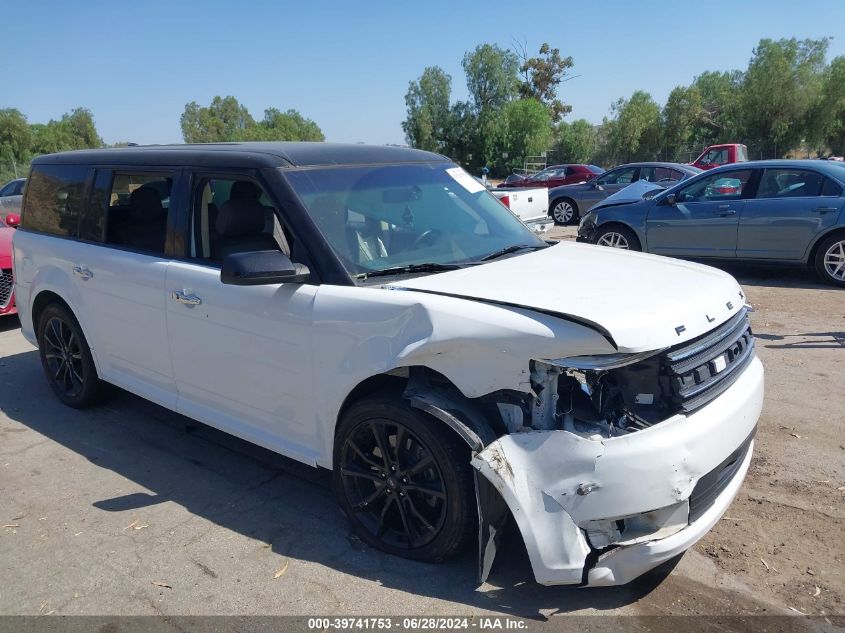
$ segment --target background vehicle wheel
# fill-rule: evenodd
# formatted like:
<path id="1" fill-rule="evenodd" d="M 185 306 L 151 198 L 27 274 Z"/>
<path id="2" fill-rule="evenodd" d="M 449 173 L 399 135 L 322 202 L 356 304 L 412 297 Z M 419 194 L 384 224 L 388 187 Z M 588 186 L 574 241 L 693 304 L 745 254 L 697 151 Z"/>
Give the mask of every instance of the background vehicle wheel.
<path id="1" fill-rule="evenodd" d="M 572 200 L 568 198 L 562 198 L 553 201 L 550 207 L 550 214 L 557 225 L 565 225 L 573 223 L 578 217 L 578 209 L 576 203 Z"/>
<path id="2" fill-rule="evenodd" d="M 334 452 L 334 488 L 340 504 L 359 536 L 368 544 L 388 553 L 415 560 L 430 562 L 444 561 L 459 552 L 477 530 L 477 513 L 469 448 L 443 424 L 414 409 L 397 394 L 382 394 L 356 402 L 343 415 L 336 434 Z"/>
<path id="3" fill-rule="evenodd" d="M 46 307 L 41 314 L 37 328 L 37 337 L 42 366 L 51 387 L 59 399 L 65 404 L 74 408 L 83 408 L 96 403 L 105 395 L 107 386 L 97 375 L 90 349 L 79 325 L 72 313 L 63 305 L 53 304 Z"/>
<path id="4" fill-rule="evenodd" d="M 615 225 L 599 228 L 594 239 L 597 245 L 605 246 L 635 251 L 641 251 L 641 246 L 639 240 L 634 232 L 625 226 Z"/>
<path id="5" fill-rule="evenodd" d="M 840 233 L 826 238 L 821 244 L 818 249 L 815 256 L 815 267 L 818 274 L 827 282 L 838 286 L 845 287 L 845 234 Z"/>

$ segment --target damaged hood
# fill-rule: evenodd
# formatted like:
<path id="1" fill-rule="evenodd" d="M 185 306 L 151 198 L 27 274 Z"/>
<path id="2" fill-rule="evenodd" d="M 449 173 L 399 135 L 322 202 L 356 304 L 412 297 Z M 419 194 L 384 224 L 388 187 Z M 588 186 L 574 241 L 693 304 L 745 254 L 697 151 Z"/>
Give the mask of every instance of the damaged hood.
<path id="1" fill-rule="evenodd" d="M 621 352 L 647 351 L 668 347 L 698 336 L 718 326 L 743 307 L 745 298 L 738 284 L 730 275 L 710 267 L 665 257 L 590 245 L 563 242 L 545 249 L 468 268 L 399 281 L 385 285 L 389 289 L 425 292 L 536 310 L 584 323 L 608 336 Z"/>
<path id="2" fill-rule="evenodd" d="M 663 191 L 666 187 L 656 183 L 643 180 L 640 180 L 609 196 L 592 207 L 591 211 L 604 207 L 615 206 L 637 202 L 654 196 Z"/>

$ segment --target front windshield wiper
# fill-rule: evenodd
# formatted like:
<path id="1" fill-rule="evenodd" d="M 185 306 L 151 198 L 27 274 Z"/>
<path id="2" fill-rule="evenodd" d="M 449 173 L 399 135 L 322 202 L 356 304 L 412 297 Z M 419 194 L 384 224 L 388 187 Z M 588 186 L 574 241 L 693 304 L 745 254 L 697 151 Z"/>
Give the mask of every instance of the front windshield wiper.
<path id="1" fill-rule="evenodd" d="M 488 261 L 509 254 L 514 253 L 521 250 L 530 249 L 536 250 L 546 248 L 550 245 L 544 243 L 540 245 L 525 245 L 525 244 L 509 246 L 489 254 L 481 258 L 479 261 Z"/>
<path id="2" fill-rule="evenodd" d="M 407 264 L 409 265 L 391 267 L 380 270 L 369 271 L 355 275 L 354 277 L 359 280 L 365 280 L 372 277 L 431 272 L 439 272 L 455 270 L 462 268 L 463 266 L 456 264 L 445 264 L 433 262 L 425 262 L 427 263 Z"/>

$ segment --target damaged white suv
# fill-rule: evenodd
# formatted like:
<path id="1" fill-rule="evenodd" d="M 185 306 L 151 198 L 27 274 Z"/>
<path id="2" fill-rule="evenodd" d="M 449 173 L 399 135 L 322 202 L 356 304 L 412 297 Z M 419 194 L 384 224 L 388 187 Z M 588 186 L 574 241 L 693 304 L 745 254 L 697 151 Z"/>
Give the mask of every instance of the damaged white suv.
<path id="1" fill-rule="evenodd" d="M 443 156 L 402 148 L 299 143 L 265 143 L 126 148 L 58 154 L 35 159 L 23 204 L 22 226 L 14 238 L 16 292 L 23 334 L 38 347 L 48 380 L 59 399 L 76 408 L 93 404 L 113 385 L 307 464 L 332 469 L 339 501 L 362 540 L 389 553 L 425 561 L 444 561 L 477 536 L 482 578 L 488 573 L 507 518 L 515 518 L 539 583 L 597 585 L 622 584 L 688 548 L 715 524 L 731 502 L 748 468 L 763 395 L 763 370 L 755 355 L 743 293 L 733 278 L 712 268 L 654 256 L 572 243 L 550 244 L 539 239 L 476 181 Z"/>

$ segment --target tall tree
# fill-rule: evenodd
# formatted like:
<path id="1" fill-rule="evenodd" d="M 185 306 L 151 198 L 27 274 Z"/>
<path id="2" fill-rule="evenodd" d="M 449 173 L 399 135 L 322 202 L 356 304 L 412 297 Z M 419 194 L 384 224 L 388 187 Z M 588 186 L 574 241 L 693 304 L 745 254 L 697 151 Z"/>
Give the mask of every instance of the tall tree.
<path id="1" fill-rule="evenodd" d="M 196 102 L 191 102 L 186 105 L 180 121 L 184 140 L 188 143 L 199 143 L 243 140 L 247 134 L 247 130 L 255 125 L 255 121 L 249 113 L 246 107 L 240 104 L 234 96 L 223 97 L 215 96 L 209 106 L 205 107 L 201 106 Z"/>
<path id="2" fill-rule="evenodd" d="M 482 44 L 464 55 L 462 66 L 465 71 L 468 89 L 473 106 L 478 113 L 493 109 L 498 109 L 517 95 L 519 87 L 519 62 L 515 54 L 494 44 Z"/>
<path id="3" fill-rule="evenodd" d="M 430 151 L 445 152 L 448 148 L 447 138 L 450 121 L 450 109 L 451 77 L 438 66 L 426 68 L 418 80 L 411 81 L 405 97 L 407 115 L 402 127 L 408 143 L 413 147 Z"/>
<path id="4" fill-rule="evenodd" d="M 525 156 L 538 155 L 549 147 L 552 138 L 551 117 L 547 106 L 532 97 L 508 102 L 501 108 L 493 146 L 494 164 L 508 171 L 515 167 L 522 167 Z M 504 153 L 508 154 L 507 158 L 502 157 Z"/>
<path id="5" fill-rule="evenodd" d="M 620 98 L 611 107 L 612 119 L 605 121 L 608 137 L 608 151 L 612 162 L 626 162 L 653 159 L 658 155 L 661 144 L 661 131 L 660 108 L 648 93 L 643 91 L 635 91 L 628 100 Z"/>
<path id="6" fill-rule="evenodd" d="M 32 140 L 31 130 L 24 115 L 17 109 L 10 108 L 0 110 L 0 161 L 7 163 L 14 161 L 19 164 L 28 159 Z"/>
<path id="7" fill-rule="evenodd" d="M 584 119 L 578 119 L 568 123 L 562 120 L 557 128 L 557 144 L 558 154 L 557 161 L 564 163 L 588 163 L 592 161 L 596 153 L 596 135 L 593 124 Z"/>
<path id="8" fill-rule="evenodd" d="M 750 137 L 772 143 L 771 155 L 782 156 L 792 149 L 799 146 L 806 133 L 806 122 L 809 111 L 818 98 L 823 83 L 822 74 L 829 42 L 828 38 L 798 40 L 794 38 L 775 41 L 768 39 L 761 40 L 755 49 L 744 78 L 742 94 L 743 123 Z"/>
<path id="9" fill-rule="evenodd" d="M 701 110 L 693 132 L 694 142 L 703 145 L 718 142 L 728 142 L 738 140 L 742 137 L 741 112 L 741 98 L 743 73 L 739 71 L 717 72 L 708 71 L 695 78 L 692 86 L 699 91 L 701 102 Z"/>
<path id="10" fill-rule="evenodd" d="M 834 154 L 841 155 L 845 154 L 845 55 L 834 58 L 826 69 L 823 76 L 823 85 L 818 100 L 811 110 L 808 125 L 808 135 L 812 141 L 821 144 L 826 144 Z"/>
<path id="11" fill-rule="evenodd" d="M 522 76 L 522 81 L 519 87 L 520 95 L 525 98 L 533 98 L 546 105 L 549 109 L 552 121 L 556 122 L 571 111 L 571 106 L 563 103 L 557 96 L 557 88 L 564 79 L 569 69 L 573 67 L 574 63 L 572 56 L 562 57 L 558 48 L 551 48 L 548 43 L 543 43 L 540 48 L 538 56 L 528 57 L 525 46 L 520 46 L 517 54 L 521 60 L 520 72 Z"/>
<path id="12" fill-rule="evenodd" d="M 265 110 L 264 119 L 255 126 L 259 131 L 260 140 L 275 141 L 324 141 L 325 137 L 319 126 L 312 120 L 304 117 L 297 111 L 293 109 L 282 112 L 275 108 L 269 108 Z"/>
<path id="13" fill-rule="evenodd" d="M 671 150 L 680 151 L 689 147 L 694 141 L 697 124 L 702 120 L 704 115 L 700 90 L 695 85 L 687 87 L 677 86 L 672 90 L 663 109 L 662 115 L 663 137 L 665 145 Z"/>

